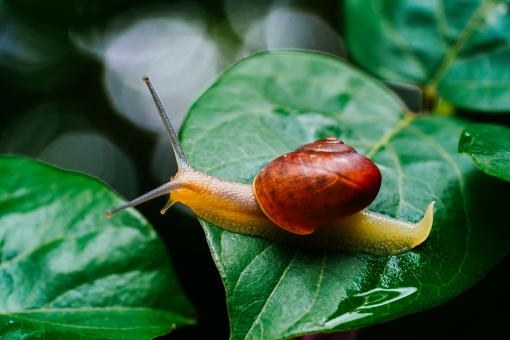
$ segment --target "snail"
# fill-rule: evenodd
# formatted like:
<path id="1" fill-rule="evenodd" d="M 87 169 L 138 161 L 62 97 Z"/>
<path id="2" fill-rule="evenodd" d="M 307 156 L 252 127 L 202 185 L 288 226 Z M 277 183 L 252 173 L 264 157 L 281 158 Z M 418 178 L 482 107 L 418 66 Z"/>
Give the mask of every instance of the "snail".
<path id="1" fill-rule="evenodd" d="M 330 137 L 305 145 L 270 162 L 254 179 L 253 186 L 219 179 L 193 169 L 186 158 L 177 136 L 147 76 L 141 79 L 147 84 L 171 142 L 178 164 L 178 172 L 165 184 L 115 209 L 106 212 L 107 218 L 119 211 L 139 204 L 156 197 L 169 193 L 169 200 L 162 210 L 162 214 L 176 202 L 184 203 L 200 218 L 227 231 L 254 236 L 313 249 L 326 249 L 355 251 L 384 256 L 402 253 L 411 249 L 422 243 L 428 236 L 432 227 L 434 202 L 430 203 L 421 221 L 414 224 L 364 209 L 375 199 L 381 184 L 381 174 L 377 166 L 368 158 L 359 154 L 351 147 L 334 137 Z"/>

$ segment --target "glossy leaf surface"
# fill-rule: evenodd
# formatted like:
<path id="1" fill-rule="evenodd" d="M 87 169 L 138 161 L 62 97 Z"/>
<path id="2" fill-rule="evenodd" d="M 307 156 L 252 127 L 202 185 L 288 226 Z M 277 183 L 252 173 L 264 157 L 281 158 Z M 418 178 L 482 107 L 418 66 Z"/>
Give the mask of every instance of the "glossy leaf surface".
<path id="1" fill-rule="evenodd" d="M 103 183 L 81 174 L 64 171 L 36 161 L 13 157 L 0 157 L 0 283 L 0 335 L 2 339 L 150 339 L 169 332 L 176 327 L 194 323 L 192 308 L 178 285 L 163 244 L 147 221 L 134 209 L 106 220 L 104 213 L 107 209 L 119 205 L 123 200 Z"/>
<path id="2" fill-rule="evenodd" d="M 417 84 L 429 87 L 447 100 L 453 102 L 456 106 L 486 111 L 510 111 L 510 68 L 507 63 L 510 58 L 510 4 L 509 0 L 429 1 L 418 1 L 396 0 L 387 1 L 369 0 L 351 0 L 346 2 L 345 20 L 346 24 L 346 41 L 353 58 L 364 67 L 380 78 Z"/>
<path id="3" fill-rule="evenodd" d="M 459 152 L 468 154 L 479 168 L 486 173 L 492 175 L 510 182 L 510 128 L 504 126 L 492 124 L 474 124 L 467 127 L 462 134 L 459 143 Z"/>
<path id="4" fill-rule="evenodd" d="M 393 94 L 376 82 L 338 59 L 320 54 L 301 52 L 261 53 L 241 62 L 226 72 L 193 105 L 181 132 L 184 148 L 193 167 L 215 176 L 249 184 L 259 170 L 270 160 L 303 144 L 331 135 L 338 137 L 375 161 L 383 175 L 382 189 L 370 209 L 402 219 L 415 222 L 421 219 L 428 203 L 436 200 L 435 221 L 429 240 L 413 250 L 397 256 L 381 257 L 359 253 L 306 250 L 253 237 L 231 233 L 202 221 L 212 252 L 225 284 L 233 339 L 280 339 L 311 332 L 353 329 L 388 320 L 437 305 L 462 292 L 482 277 L 510 248 L 510 231 L 507 227 L 508 218 L 503 213 L 508 186 L 478 171 L 467 156 L 456 153 L 458 138 L 466 123 L 458 120 L 432 117 L 418 120 L 408 117 Z"/>

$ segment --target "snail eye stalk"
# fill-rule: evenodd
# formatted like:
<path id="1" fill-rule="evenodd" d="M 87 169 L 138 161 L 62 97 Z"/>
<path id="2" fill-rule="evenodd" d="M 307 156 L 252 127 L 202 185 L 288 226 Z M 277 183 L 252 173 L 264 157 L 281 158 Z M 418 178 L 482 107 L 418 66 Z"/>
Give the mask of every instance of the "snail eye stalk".
<path id="1" fill-rule="evenodd" d="M 142 79 L 147 85 L 155 104 L 157 109 L 173 148 L 177 161 L 179 169 L 191 169 L 191 166 L 188 161 L 183 150 L 177 135 L 164 109 L 162 104 L 157 95 L 150 81 L 150 79 L 146 74 Z"/>
<path id="2" fill-rule="evenodd" d="M 148 76 L 141 77 L 142 79 L 147 85 L 153 99 L 170 141 L 175 154 L 179 170 L 192 170 L 192 168 L 187 160 L 177 135 L 153 87 Z M 132 207 L 162 195 L 169 193 L 176 188 L 176 184 L 171 181 L 133 200 L 115 209 L 107 211 L 105 214 L 109 219 L 114 214 L 127 208 Z M 174 203 L 170 198 L 165 207 L 160 211 L 163 215 Z"/>
<path id="3" fill-rule="evenodd" d="M 176 189 L 177 184 L 171 181 L 155 189 L 125 204 L 114 209 L 110 210 L 105 213 L 106 217 L 109 218 L 114 214 L 125 209 L 136 206 L 147 201 L 160 196 L 167 194 Z M 171 205 L 167 204 L 162 211 L 162 215 Z"/>

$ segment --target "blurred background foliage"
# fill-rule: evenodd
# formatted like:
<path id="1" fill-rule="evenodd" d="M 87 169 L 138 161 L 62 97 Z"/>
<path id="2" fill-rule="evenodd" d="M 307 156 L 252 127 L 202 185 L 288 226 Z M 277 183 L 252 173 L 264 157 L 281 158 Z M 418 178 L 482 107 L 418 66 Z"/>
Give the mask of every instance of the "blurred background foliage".
<path id="1" fill-rule="evenodd" d="M 176 170 L 173 154 L 150 97 L 140 77 L 148 73 L 176 129 L 180 126 L 186 112 L 193 101 L 223 70 L 242 58 L 259 51 L 290 48 L 316 50 L 348 59 L 348 54 L 342 39 L 345 28 L 343 19 L 344 3 L 330 0 L 319 2 L 300 0 L 226 0 L 198 1 L 84 0 L 64 1 L 0 0 L 0 152 L 30 156 L 64 168 L 79 171 L 98 177 L 129 200 L 165 182 Z M 213 335 L 217 338 L 228 338 L 229 330 L 224 289 L 198 221 L 182 206 L 162 216 L 158 213 L 166 199 L 162 198 L 138 207 L 156 228 L 166 243 L 182 286 L 198 311 L 199 326 L 180 329 L 165 337 L 175 339 Z M 504 329 L 503 316 L 492 307 L 507 303 L 505 272 L 509 266 L 508 260 L 503 260 L 475 287 L 439 307 L 358 331 L 357 339 L 418 339 L 459 337 L 463 335 L 495 336 Z M 421 91 L 415 87 L 388 82 L 414 111 L 421 111 Z M 464 110 L 456 114 L 479 121 L 510 124 L 509 115 L 485 114 Z"/>

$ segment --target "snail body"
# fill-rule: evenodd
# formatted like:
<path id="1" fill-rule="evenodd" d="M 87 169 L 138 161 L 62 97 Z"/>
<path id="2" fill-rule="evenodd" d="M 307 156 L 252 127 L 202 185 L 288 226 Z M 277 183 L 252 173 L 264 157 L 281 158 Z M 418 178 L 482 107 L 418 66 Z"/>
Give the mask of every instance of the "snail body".
<path id="1" fill-rule="evenodd" d="M 269 219 L 256 199 L 251 185 L 232 182 L 220 179 L 195 170 L 184 170 L 177 173 L 169 183 L 173 184 L 170 193 L 171 198 L 165 209 L 175 202 L 180 202 L 191 208 L 197 216 L 214 225 L 231 232 L 260 237 L 284 243 L 296 245 L 312 249 L 346 250 L 363 252 L 382 256 L 397 254 L 410 250 L 423 242 L 429 235 L 433 220 L 433 202 L 428 206 L 423 219 L 416 224 L 395 219 L 388 216 L 364 209 L 345 218 L 337 219 L 320 226 L 312 233 L 305 235 L 296 234 L 284 229 Z"/>
<path id="2" fill-rule="evenodd" d="M 375 199 L 381 184 L 381 173 L 373 162 L 336 138 L 330 137 L 302 146 L 295 151 L 281 156 L 272 161 L 255 177 L 253 186 L 219 179 L 193 169 L 186 159 L 177 137 L 147 77 L 144 77 L 163 121 L 175 152 L 179 168 L 177 174 L 166 184 L 114 210 L 107 212 L 107 216 L 169 192 L 170 199 L 161 212 L 165 212 L 174 202 L 181 202 L 193 210 L 197 216 L 227 231 L 254 236 L 313 249 L 327 249 L 357 251 L 383 256 L 396 254 L 408 251 L 424 241 L 429 235 L 433 220 L 433 201 L 428 207 L 422 220 L 415 224 L 363 209 Z"/>

